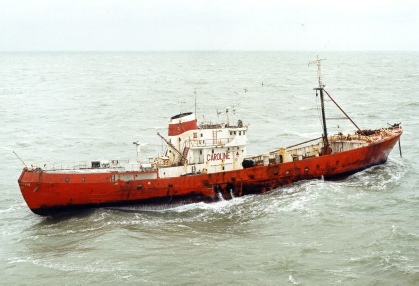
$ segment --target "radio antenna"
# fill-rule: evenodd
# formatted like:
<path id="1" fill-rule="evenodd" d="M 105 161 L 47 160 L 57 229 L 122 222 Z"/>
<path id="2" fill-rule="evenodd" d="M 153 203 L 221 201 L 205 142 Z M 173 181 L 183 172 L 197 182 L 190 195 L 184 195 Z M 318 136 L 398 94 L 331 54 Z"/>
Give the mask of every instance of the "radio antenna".
<path id="1" fill-rule="evenodd" d="M 321 89 L 325 87 L 322 82 L 321 69 L 321 62 L 322 60 L 326 60 L 325 58 L 321 60 L 317 54 L 317 59 L 315 61 L 309 62 L 308 66 L 310 66 L 312 64 L 316 64 L 317 66 L 317 73 L 319 84 L 319 88 Z"/>
<path id="2" fill-rule="evenodd" d="M 194 90 L 194 94 L 195 108 L 195 118 L 197 116 L 196 107 L 196 100 L 197 96 L 196 87 Z"/>
<path id="3" fill-rule="evenodd" d="M 316 90 L 316 97 L 318 93 L 319 90 L 320 94 L 321 112 L 322 116 L 323 134 L 324 147 L 321 147 L 324 149 L 321 154 L 330 154 L 327 128 L 324 101 L 324 95 L 323 93 L 325 85 L 324 86 L 322 82 L 321 71 L 321 61 L 326 59 L 320 59 L 318 55 L 317 54 L 317 59 L 314 61 L 308 63 L 309 67 L 312 63 L 317 65 L 317 75 L 318 77 L 319 87 L 313 89 Z"/>
<path id="4" fill-rule="evenodd" d="M 183 114 L 183 106 L 182 106 L 185 102 L 181 100 L 179 102 L 180 110 L 180 114 Z"/>

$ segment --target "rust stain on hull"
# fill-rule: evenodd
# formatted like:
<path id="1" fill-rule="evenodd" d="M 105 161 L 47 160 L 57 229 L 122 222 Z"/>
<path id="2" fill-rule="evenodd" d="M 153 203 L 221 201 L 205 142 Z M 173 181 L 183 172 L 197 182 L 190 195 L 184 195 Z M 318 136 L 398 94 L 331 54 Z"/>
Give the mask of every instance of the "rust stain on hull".
<path id="1" fill-rule="evenodd" d="M 282 186 L 301 180 L 318 179 L 322 176 L 326 179 L 340 178 L 378 164 L 386 162 L 388 154 L 399 139 L 401 133 L 389 140 L 350 151 L 310 158 L 286 163 L 270 164 L 266 166 L 255 166 L 248 168 L 220 173 L 200 174 L 170 178 L 160 178 L 152 180 L 134 180 L 124 181 L 120 180 L 112 181 L 109 173 L 89 174 L 62 174 L 48 173 L 41 170 L 36 171 L 24 170 L 18 181 L 23 195 L 29 207 L 35 214 L 48 215 L 67 210 L 73 210 L 96 207 L 119 206 L 141 204 L 145 205 L 152 204 L 173 203 L 182 201 L 187 202 L 213 202 L 219 200 L 218 192 L 226 199 L 252 194 L 261 194 Z M 120 174 L 135 178 L 136 172 L 126 172 Z"/>

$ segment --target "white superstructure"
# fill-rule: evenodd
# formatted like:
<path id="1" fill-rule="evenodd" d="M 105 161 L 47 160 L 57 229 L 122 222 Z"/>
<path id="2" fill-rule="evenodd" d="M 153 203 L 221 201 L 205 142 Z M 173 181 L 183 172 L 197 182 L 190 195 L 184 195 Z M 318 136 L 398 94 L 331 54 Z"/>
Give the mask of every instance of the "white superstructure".
<path id="1" fill-rule="evenodd" d="M 167 144 L 167 148 L 163 155 L 153 160 L 159 171 L 159 175 L 161 178 L 198 173 L 210 173 L 228 171 L 242 169 L 242 162 L 246 155 L 246 139 L 248 126 L 243 124 L 240 119 L 235 126 L 227 123 L 211 124 L 200 124 L 198 127 L 195 113 L 189 113 L 184 113 L 174 116 L 169 119 L 169 127 L 168 138 L 159 135 Z"/>

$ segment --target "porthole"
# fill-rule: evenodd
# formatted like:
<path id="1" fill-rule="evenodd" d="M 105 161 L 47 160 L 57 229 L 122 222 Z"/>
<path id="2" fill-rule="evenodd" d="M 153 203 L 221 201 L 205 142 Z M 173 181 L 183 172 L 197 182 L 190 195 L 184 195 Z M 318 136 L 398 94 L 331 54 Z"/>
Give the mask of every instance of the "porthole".
<path id="1" fill-rule="evenodd" d="M 69 182 L 70 181 L 69 177 L 66 177 L 65 180 L 67 182 Z"/>

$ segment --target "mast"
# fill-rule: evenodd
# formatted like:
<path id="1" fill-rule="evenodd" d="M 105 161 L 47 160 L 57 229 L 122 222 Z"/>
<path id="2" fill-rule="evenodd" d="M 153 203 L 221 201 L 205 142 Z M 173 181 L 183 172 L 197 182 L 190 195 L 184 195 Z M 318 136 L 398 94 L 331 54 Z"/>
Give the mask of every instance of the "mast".
<path id="1" fill-rule="evenodd" d="M 195 109 L 194 112 L 195 110 L 195 117 L 197 117 L 196 108 L 196 95 L 197 97 L 196 87 L 194 90 L 194 99 L 195 107 L 194 105 Z"/>
<path id="2" fill-rule="evenodd" d="M 320 91 L 320 96 L 321 108 L 322 118 L 323 131 L 324 151 L 326 151 L 321 153 L 326 154 L 327 154 L 329 149 L 328 135 L 326 122 L 326 118 L 324 104 L 324 93 L 323 93 L 325 85 L 322 83 L 321 68 L 321 61 L 326 59 L 320 59 L 318 55 L 316 60 L 309 63 L 309 65 L 312 64 L 316 64 L 317 66 L 317 74 L 319 86 L 313 89 L 316 90 L 316 96 L 318 96 L 317 90 L 318 91 Z"/>

